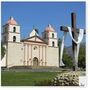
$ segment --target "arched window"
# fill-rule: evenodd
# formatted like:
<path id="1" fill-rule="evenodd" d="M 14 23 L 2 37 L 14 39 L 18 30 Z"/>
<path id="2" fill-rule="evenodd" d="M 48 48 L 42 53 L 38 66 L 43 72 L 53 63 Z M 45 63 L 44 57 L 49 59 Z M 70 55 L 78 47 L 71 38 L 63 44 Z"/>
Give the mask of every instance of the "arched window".
<path id="1" fill-rule="evenodd" d="M 13 27 L 13 32 L 16 32 L 16 27 Z"/>
<path id="2" fill-rule="evenodd" d="M 13 36 L 13 42 L 16 42 L 16 36 Z"/>
<path id="3" fill-rule="evenodd" d="M 55 45 L 54 40 L 52 43 L 53 48 Z"/>
<path id="4" fill-rule="evenodd" d="M 52 38 L 54 38 L 54 33 L 52 33 Z"/>

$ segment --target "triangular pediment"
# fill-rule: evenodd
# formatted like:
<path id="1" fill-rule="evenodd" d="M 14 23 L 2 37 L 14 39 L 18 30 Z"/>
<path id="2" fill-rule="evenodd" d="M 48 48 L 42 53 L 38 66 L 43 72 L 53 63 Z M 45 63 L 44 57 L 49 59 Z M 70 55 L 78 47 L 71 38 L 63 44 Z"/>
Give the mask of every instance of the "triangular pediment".
<path id="1" fill-rule="evenodd" d="M 43 42 L 43 40 L 41 40 L 38 36 L 34 36 L 34 37 L 29 38 L 26 40 L 34 41 Z"/>
<path id="2" fill-rule="evenodd" d="M 23 41 L 29 41 L 27 42 L 31 41 L 29 42 L 35 42 L 42 43 L 46 44 L 46 43 L 41 37 L 37 36 L 33 36 L 31 37 L 30 37 L 26 39 L 22 40 Z"/>

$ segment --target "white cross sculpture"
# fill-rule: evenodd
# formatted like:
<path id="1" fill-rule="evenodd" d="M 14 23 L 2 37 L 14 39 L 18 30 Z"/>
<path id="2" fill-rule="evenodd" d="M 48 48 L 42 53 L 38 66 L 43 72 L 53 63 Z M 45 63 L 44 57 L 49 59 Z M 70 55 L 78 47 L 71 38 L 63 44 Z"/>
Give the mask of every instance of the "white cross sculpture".
<path id="1" fill-rule="evenodd" d="M 83 29 L 77 29 L 76 26 L 76 14 L 75 13 L 71 13 L 71 21 L 72 27 L 61 26 L 61 31 L 64 31 L 64 34 L 62 38 L 61 48 L 60 55 L 60 66 L 64 66 L 64 64 L 62 60 L 64 47 L 64 42 L 68 31 L 70 35 L 70 36 L 72 40 L 72 44 L 73 56 L 73 70 L 75 70 L 73 71 L 78 70 L 78 60 L 79 50 L 80 44 L 83 38 L 84 33 L 85 35 L 85 30 Z"/>

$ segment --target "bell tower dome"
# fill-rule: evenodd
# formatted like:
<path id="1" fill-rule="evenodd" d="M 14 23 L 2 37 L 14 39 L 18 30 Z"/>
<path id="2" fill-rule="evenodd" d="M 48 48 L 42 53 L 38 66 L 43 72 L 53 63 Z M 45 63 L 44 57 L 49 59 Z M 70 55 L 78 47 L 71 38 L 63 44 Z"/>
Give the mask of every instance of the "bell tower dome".
<path id="1" fill-rule="evenodd" d="M 49 24 L 46 28 L 44 32 L 42 34 L 43 39 L 47 42 L 48 46 L 55 47 L 57 47 L 57 42 L 58 44 L 57 39 L 57 33 L 56 33 L 54 28 Z"/>
<path id="2" fill-rule="evenodd" d="M 8 19 L 7 24 L 14 25 L 19 25 L 17 23 L 12 16 L 11 16 L 9 20 Z"/>
<path id="3" fill-rule="evenodd" d="M 6 42 L 10 41 L 11 42 L 20 42 L 20 27 L 16 21 L 13 17 L 10 17 L 6 24 L 4 25 L 3 26 L 2 38 L 2 42 L 6 43 Z"/>

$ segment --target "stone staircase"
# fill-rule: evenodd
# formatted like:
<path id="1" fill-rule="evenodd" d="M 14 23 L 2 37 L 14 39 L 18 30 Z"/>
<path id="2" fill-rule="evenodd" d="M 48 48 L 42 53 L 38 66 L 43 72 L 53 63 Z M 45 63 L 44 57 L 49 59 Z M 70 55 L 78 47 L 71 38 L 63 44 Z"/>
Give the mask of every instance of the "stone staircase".
<path id="1" fill-rule="evenodd" d="M 46 66 L 48 67 L 44 66 L 37 66 L 39 67 L 31 66 L 12 66 L 14 67 L 7 68 L 3 68 L 2 71 L 10 71 L 23 72 L 28 72 L 26 71 L 31 72 L 57 72 L 66 71 L 70 71 L 70 69 L 61 68 L 57 67 L 52 67 Z"/>

